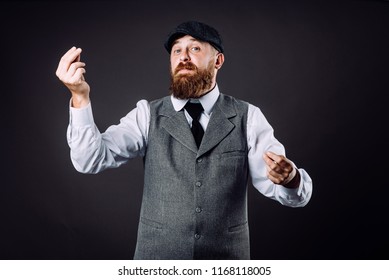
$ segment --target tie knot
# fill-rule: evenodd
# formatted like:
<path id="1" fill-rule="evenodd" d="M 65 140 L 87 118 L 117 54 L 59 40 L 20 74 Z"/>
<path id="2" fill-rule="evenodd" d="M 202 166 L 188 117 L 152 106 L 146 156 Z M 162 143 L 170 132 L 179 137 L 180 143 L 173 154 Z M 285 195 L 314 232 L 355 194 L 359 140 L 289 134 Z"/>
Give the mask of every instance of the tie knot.
<path id="1" fill-rule="evenodd" d="M 185 106 L 185 108 L 189 114 L 194 120 L 198 120 L 203 110 L 204 110 L 200 102 L 197 103 L 187 102 Z"/>

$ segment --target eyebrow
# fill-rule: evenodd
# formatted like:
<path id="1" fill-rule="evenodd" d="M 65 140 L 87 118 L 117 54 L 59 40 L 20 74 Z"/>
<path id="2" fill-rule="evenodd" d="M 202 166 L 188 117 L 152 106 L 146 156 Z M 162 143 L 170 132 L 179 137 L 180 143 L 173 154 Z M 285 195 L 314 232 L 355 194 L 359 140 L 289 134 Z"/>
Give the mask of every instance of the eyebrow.
<path id="1" fill-rule="evenodd" d="M 197 42 L 203 44 L 204 42 L 205 41 L 201 41 L 197 39 L 193 38 L 192 39 L 188 39 L 193 42 Z M 175 40 L 172 45 L 172 47 L 176 44 L 180 42 L 180 38 L 176 40 Z"/>

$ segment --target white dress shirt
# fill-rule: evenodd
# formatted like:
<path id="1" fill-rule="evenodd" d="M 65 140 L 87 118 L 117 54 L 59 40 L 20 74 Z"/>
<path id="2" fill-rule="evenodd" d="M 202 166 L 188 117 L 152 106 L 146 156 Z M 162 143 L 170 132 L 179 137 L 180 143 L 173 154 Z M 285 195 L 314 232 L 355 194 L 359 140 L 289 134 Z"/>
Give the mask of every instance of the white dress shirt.
<path id="1" fill-rule="evenodd" d="M 129 159 L 139 156 L 144 156 L 148 141 L 148 134 L 150 119 L 150 108 L 147 100 L 139 100 L 134 109 L 121 119 L 119 124 L 110 126 L 104 133 L 100 133 L 94 122 L 91 103 L 82 108 L 74 108 L 70 106 L 70 118 L 67 133 L 67 138 L 71 153 L 71 160 L 77 171 L 84 173 L 97 173 L 108 168 L 114 168 L 126 163 Z M 310 199 L 312 192 L 312 180 L 304 169 L 298 168 L 301 179 L 299 187 L 294 189 L 286 188 L 281 185 L 277 185 L 268 179 L 266 173 L 266 165 L 262 157 L 264 152 L 271 151 L 277 154 L 285 155 L 285 148 L 274 136 L 273 129 L 259 108 L 249 103 L 247 125 L 248 156 L 249 170 L 253 185 L 260 193 L 285 205 L 292 207 L 300 207 L 306 205 Z M 199 120 L 205 131 L 211 116 L 213 107 L 220 94 L 217 84 L 213 90 L 199 99 L 204 110 Z M 183 109 L 187 101 L 178 99 L 171 96 L 173 106 L 176 111 Z M 185 110 L 185 115 L 190 126 L 193 119 Z"/>

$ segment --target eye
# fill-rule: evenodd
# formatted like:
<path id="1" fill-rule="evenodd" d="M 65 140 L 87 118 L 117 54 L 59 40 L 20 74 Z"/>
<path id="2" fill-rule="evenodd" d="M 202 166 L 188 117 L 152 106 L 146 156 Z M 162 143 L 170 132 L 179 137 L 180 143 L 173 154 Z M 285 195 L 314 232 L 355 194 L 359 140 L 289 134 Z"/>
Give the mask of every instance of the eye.
<path id="1" fill-rule="evenodd" d="M 177 55 L 181 53 L 181 49 L 176 48 L 178 49 L 173 49 L 173 54 Z"/>
<path id="2" fill-rule="evenodd" d="M 190 51 L 191 49 L 191 52 L 194 52 L 195 53 L 200 51 L 200 47 L 196 46 L 192 47 L 191 47 Z"/>

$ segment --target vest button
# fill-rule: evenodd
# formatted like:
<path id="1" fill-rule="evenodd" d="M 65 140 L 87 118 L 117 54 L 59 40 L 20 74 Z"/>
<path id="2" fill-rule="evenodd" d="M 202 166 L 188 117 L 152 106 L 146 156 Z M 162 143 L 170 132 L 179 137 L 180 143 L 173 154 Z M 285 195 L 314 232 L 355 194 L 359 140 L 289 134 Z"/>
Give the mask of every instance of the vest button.
<path id="1" fill-rule="evenodd" d="M 194 184 L 198 187 L 201 187 L 202 185 L 203 184 L 199 181 L 198 181 Z"/>
<path id="2" fill-rule="evenodd" d="M 200 207 L 196 207 L 195 211 L 197 212 L 195 213 L 199 213 L 202 212 L 202 208 Z"/>
<path id="3" fill-rule="evenodd" d="M 202 236 L 200 234 L 196 233 L 194 237 L 196 238 L 194 239 L 198 239 Z"/>
<path id="4" fill-rule="evenodd" d="M 200 163 L 204 160 L 202 158 L 198 158 L 197 161 L 199 163 Z"/>

